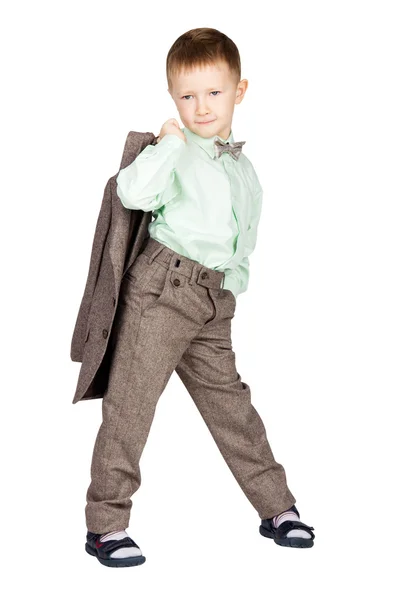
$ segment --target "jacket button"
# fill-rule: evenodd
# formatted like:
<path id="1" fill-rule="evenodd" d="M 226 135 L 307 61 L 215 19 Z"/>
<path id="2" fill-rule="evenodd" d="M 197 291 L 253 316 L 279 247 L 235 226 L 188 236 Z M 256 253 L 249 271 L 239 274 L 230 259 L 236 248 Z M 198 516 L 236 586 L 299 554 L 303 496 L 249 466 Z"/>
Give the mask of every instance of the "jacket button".
<path id="1" fill-rule="evenodd" d="M 204 279 L 208 278 L 208 273 L 204 272 L 201 274 L 201 278 Z"/>
<path id="2" fill-rule="evenodd" d="M 103 338 L 105 338 L 106 339 L 108 335 L 108 331 L 107 329 L 103 329 L 102 335 L 103 333 Z"/>
<path id="3" fill-rule="evenodd" d="M 173 283 L 175 286 L 179 286 L 180 285 L 180 281 L 179 279 L 175 279 L 174 278 Z"/>
<path id="4" fill-rule="evenodd" d="M 113 301 L 113 305 L 114 307 L 116 303 L 116 299 L 114 296 L 112 300 Z"/>

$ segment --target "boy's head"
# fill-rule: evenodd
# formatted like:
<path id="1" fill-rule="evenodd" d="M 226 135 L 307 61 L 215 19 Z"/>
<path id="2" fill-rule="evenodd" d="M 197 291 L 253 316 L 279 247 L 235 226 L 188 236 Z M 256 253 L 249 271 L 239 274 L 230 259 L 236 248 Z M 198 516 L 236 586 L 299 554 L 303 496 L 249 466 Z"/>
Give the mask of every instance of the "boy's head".
<path id="1" fill-rule="evenodd" d="M 184 126 L 205 139 L 217 135 L 224 139 L 229 137 L 235 104 L 240 104 L 244 97 L 248 84 L 246 79 L 241 80 L 241 64 L 239 52 L 233 41 L 220 31 L 210 28 L 198 28 L 186 32 L 175 41 L 168 53 L 166 65 L 168 90 L 175 103 Z"/>

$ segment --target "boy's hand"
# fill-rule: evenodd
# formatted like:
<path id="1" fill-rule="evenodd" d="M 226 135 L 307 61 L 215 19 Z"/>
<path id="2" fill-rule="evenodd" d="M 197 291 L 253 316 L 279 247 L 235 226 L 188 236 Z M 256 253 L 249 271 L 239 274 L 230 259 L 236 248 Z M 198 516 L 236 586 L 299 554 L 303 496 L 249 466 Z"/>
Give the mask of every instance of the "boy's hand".
<path id="1" fill-rule="evenodd" d="M 179 127 L 179 124 L 176 119 L 172 118 L 166 121 L 162 126 L 159 136 L 157 138 L 157 143 L 161 142 L 160 141 L 165 135 L 170 134 L 177 135 L 181 139 L 186 142 L 186 137 Z"/>

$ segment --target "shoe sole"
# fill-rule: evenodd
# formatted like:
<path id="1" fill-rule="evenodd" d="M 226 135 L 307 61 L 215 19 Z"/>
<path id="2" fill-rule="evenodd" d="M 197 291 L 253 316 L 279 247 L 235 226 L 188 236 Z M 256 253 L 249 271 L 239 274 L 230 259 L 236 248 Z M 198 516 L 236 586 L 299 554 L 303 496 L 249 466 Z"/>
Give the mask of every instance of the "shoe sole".
<path id="1" fill-rule="evenodd" d="M 314 544 L 314 540 L 311 538 L 305 538 L 291 537 L 293 538 L 288 537 L 280 539 L 279 540 L 275 539 L 274 534 L 266 529 L 261 525 L 259 527 L 260 534 L 266 537 L 273 539 L 276 544 L 287 547 L 306 548 L 312 547 Z"/>
<path id="2" fill-rule="evenodd" d="M 143 564 L 146 560 L 145 556 L 142 555 L 134 557 L 120 558 L 116 558 L 104 559 L 98 556 L 95 550 L 86 542 L 85 547 L 86 552 L 91 555 L 96 557 L 99 561 L 99 562 L 105 566 L 112 567 L 126 567 L 137 566 Z"/>

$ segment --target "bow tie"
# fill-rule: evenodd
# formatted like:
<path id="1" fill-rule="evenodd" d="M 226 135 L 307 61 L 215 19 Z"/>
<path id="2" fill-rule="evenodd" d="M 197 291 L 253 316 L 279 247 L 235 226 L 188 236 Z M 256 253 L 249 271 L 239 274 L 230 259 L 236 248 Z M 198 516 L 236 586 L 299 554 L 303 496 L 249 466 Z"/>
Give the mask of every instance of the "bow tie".
<path id="1" fill-rule="evenodd" d="M 215 151 L 217 158 L 219 158 L 223 152 L 227 152 L 237 161 L 242 150 L 242 146 L 247 142 L 242 141 L 230 144 L 231 143 L 225 143 L 220 140 L 217 137 L 214 141 L 214 145 Z"/>

